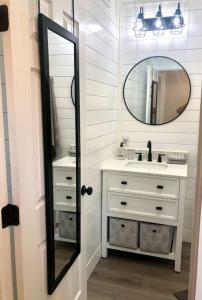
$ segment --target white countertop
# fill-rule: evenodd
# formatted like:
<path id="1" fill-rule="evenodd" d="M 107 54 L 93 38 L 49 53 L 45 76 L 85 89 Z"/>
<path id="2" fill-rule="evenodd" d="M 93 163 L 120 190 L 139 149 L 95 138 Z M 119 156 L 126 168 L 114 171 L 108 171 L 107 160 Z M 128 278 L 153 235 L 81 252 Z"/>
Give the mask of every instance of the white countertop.
<path id="1" fill-rule="evenodd" d="M 64 167 L 75 168 L 76 166 L 76 158 L 74 157 L 67 156 L 65 157 L 64 157 L 58 160 L 54 161 L 53 162 L 53 167 Z"/>
<path id="2" fill-rule="evenodd" d="M 104 170 L 112 171 L 125 172 L 135 173 L 151 175 L 157 175 L 168 176 L 186 178 L 187 176 L 187 171 L 188 167 L 187 164 L 182 165 L 172 164 L 168 164 L 166 165 L 168 166 L 163 169 L 156 169 L 151 167 L 151 166 L 147 167 L 147 161 L 145 165 L 144 162 L 139 162 L 136 160 L 124 160 L 110 159 L 104 163 L 101 169 Z M 132 162 L 134 162 L 139 165 L 137 167 L 126 166 L 127 164 Z M 157 163 L 152 162 L 151 164 L 153 163 L 159 165 L 165 165 L 165 163 Z M 144 164 L 141 166 L 140 168 L 140 164 Z"/>

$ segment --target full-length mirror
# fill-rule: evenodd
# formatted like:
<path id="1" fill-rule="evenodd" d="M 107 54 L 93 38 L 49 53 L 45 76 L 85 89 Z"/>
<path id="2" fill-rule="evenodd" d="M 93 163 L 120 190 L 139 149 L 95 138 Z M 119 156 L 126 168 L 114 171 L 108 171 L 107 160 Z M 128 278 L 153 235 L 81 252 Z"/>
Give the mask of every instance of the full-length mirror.
<path id="1" fill-rule="evenodd" d="M 127 108 L 133 117 L 144 123 L 152 125 L 159 125 L 167 123 L 177 118 L 185 109 L 190 99 L 191 87 L 190 80 L 186 71 L 179 63 L 167 57 L 156 56 L 154 57 L 146 58 L 134 66 L 127 75 L 124 85 L 123 96 Z"/>
<path id="2" fill-rule="evenodd" d="M 80 162 L 79 119 L 79 83 L 78 60 L 78 40 L 74 35 L 47 18 L 40 14 L 39 19 L 40 42 L 42 89 L 43 127 L 45 171 L 46 197 L 47 248 L 48 260 L 48 289 L 50 294 L 53 292 L 57 285 L 70 267 L 80 252 Z M 75 104 L 72 100 L 72 92 L 74 94 Z M 71 85 L 74 78 L 74 86 Z"/>

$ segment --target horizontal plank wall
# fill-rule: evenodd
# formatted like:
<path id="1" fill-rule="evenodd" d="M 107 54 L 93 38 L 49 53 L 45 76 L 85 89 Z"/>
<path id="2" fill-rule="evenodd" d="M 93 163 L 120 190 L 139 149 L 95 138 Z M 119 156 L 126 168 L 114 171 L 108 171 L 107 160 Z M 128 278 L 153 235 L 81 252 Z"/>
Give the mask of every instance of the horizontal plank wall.
<path id="1" fill-rule="evenodd" d="M 185 18 L 185 27 L 182 35 L 178 36 L 174 36 L 169 33 L 165 33 L 164 37 L 154 37 L 152 33 L 148 33 L 145 38 L 135 38 L 132 28 L 141 3 L 137 5 L 124 5 L 122 13 L 123 17 L 121 30 L 122 38 L 122 47 L 121 84 L 123 85 L 124 79 L 131 68 L 139 61 L 149 56 L 158 55 L 167 56 L 180 62 L 188 72 L 191 79 L 192 89 L 191 100 L 185 112 L 176 120 L 168 124 L 154 127 L 142 124 L 131 117 L 126 108 L 120 94 L 119 119 L 119 137 L 123 136 L 129 136 L 130 141 L 130 145 L 140 149 L 145 148 L 147 140 L 152 140 L 154 149 L 159 150 L 184 150 L 190 153 L 188 161 L 189 165 L 185 207 L 184 230 L 184 241 L 191 241 L 193 207 L 195 195 L 196 167 L 197 149 L 199 126 L 199 117 L 201 90 L 202 72 L 202 2 L 198 0 L 191 1 L 181 1 L 183 13 Z M 145 16 L 154 16 L 158 7 L 158 3 L 153 1 L 144 1 Z M 162 5 L 163 15 L 173 14 L 177 5 L 177 1 L 164 2 L 163 0 Z"/>
<path id="2" fill-rule="evenodd" d="M 81 63 L 81 67 L 83 71 L 81 78 L 81 82 L 84 86 L 84 100 L 82 97 L 80 101 L 85 101 L 85 151 L 86 155 L 85 160 L 85 166 L 86 184 L 93 187 L 95 193 L 90 197 L 86 197 L 86 231 L 87 253 L 87 272 L 89 277 L 101 256 L 101 166 L 105 160 L 114 155 L 116 149 L 117 137 L 117 99 L 118 95 L 117 91 L 118 79 L 118 49 L 119 45 L 118 34 L 118 22 L 116 12 L 117 1 L 111 1 L 111 7 L 106 6 L 102 0 L 88 0 L 86 1 L 78 0 L 75 2 L 76 18 L 80 25 L 80 28 L 84 28 L 84 41 L 81 40 L 81 47 L 84 54 Z"/>

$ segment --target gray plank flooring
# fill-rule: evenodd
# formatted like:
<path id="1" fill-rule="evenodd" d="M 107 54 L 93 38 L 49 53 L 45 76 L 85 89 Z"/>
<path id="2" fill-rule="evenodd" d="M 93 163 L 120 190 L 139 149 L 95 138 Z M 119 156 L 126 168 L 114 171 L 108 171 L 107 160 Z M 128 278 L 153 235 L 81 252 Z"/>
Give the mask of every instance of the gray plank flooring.
<path id="1" fill-rule="evenodd" d="M 173 262 L 150 257 L 137 255 L 116 251 L 110 251 L 109 255 L 107 259 L 101 259 L 98 265 L 89 279 L 88 284 L 88 300 L 176 300 L 174 293 L 184 290 L 188 288 L 190 257 L 190 252 L 191 246 L 187 243 L 183 243 L 182 269 L 181 273 L 175 273 L 173 268 L 174 264 Z"/>

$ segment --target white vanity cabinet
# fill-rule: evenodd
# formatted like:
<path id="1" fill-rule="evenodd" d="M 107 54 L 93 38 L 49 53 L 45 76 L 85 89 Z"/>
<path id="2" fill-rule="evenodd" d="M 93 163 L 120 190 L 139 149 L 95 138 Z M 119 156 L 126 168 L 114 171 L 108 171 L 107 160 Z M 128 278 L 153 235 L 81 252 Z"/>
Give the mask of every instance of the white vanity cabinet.
<path id="1" fill-rule="evenodd" d="M 185 187 L 187 172 L 187 166 L 169 165 L 166 170 L 139 170 L 125 168 L 123 162 L 113 160 L 112 162 L 103 167 L 102 194 L 102 257 L 107 257 L 108 249 L 112 249 L 153 256 L 173 260 L 175 261 L 175 271 L 180 272 L 181 268 L 182 242 L 185 191 Z M 125 239 L 122 235 L 126 230 L 128 225 L 120 220 L 131 221 L 130 228 L 137 223 L 139 227 L 137 241 L 138 239 L 138 245 L 136 249 L 128 247 L 119 243 L 115 244 L 110 242 L 120 237 L 121 242 Z M 155 233 L 154 238 L 150 234 L 150 242 L 148 239 L 148 245 L 153 238 L 157 245 L 161 243 L 165 245 L 165 234 L 168 233 L 170 240 L 166 242 L 170 244 L 170 248 L 168 252 L 158 250 L 154 252 L 140 250 L 142 244 L 147 245 L 146 241 L 140 239 L 148 238 L 150 230 L 143 235 L 143 228 L 151 228 L 151 234 Z M 115 223 L 120 223 L 116 238 L 110 236 L 112 231 L 116 233 Z M 131 234 L 131 230 L 128 226 L 128 230 L 125 240 L 128 241 Z M 162 241 L 158 240 L 162 237 Z M 113 225 L 112 229 L 109 227 Z"/>
<path id="2" fill-rule="evenodd" d="M 53 187 L 54 201 L 55 223 L 59 225 L 61 219 L 65 212 L 69 214 L 71 222 L 76 222 L 76 218 L 74 216 L 76 212 L 76 177 L 75 162 L 75 158 L 69 157 L 65 157 L 53 162 Z M 59 227 L 56 226 L 55 239 L 56 240 L 60 241 L 75 242 L 75 240 L 71 238 L 70 239 L 64 238 L 60 232 Z M 76 228 L 76 225 L 72 224 L 68 224 L 72 229 Z M 69 235 L 72 236 L 75 234 L 70 232 Z"/>

